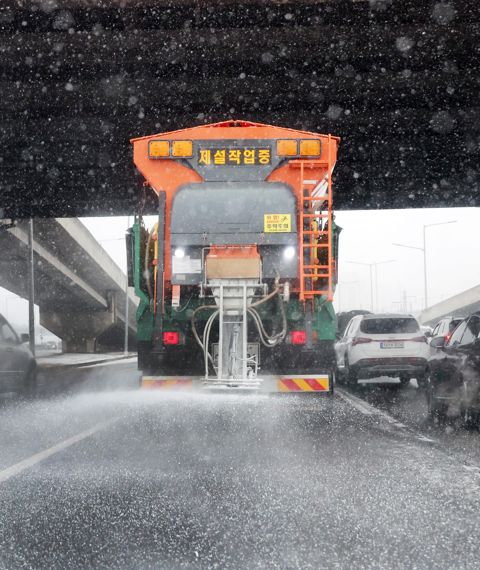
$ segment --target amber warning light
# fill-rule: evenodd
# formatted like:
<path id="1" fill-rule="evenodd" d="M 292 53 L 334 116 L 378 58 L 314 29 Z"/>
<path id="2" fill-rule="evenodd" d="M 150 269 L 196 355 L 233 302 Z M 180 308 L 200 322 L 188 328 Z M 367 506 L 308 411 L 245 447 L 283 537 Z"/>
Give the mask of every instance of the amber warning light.
<path id="1" fill-rule="evenodd" d="M 148 150 L 149 158 L 153 159 L 170 158 L 191 158 L 193 155 L 193 144 L 191 140 L 178 141 L 153 140 L 149 141 Z"/>
<path id="2" fill-rule="evenodd" d="M 321 141 L 318 139 L 304 139 L 300 140 L 290 139 L 278 139 L 276 148 L 278 156 L 295 158 L 299 156 L 306 157 L 319 157 L 321 154 Z"/>
<path id="3" fill-rule="evenodd" d="M 262 165 L 269 165 L 271 161 L 271 150 L 267 148 L 247 147 L 236 147 L 212 148 L 200 148 L 199 164 L 207 165 L 227 165 L 231 166 Z M 321 156 L 321 141 L 317 139 L 277 139 L 276 144 L 276 150 L 277 156 L 286 158 L 307 157 L 315 158 Z M 193 142 L 189 140 L 168 141 L 164 140 L 150 140 L 148 146 L 148 155 L 150 159 L 193 158 Z"/>

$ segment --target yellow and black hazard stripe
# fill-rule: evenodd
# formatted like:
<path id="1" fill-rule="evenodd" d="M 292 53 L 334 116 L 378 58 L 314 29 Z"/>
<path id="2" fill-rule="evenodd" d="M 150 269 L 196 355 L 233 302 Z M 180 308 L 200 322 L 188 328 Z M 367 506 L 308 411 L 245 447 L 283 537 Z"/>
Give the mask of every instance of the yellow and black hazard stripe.
<path id="1" fill-rule="evenodd" d="M 277 383 L 277 387 L 280 392 L 328 392 L 330 389 L 330 381 L 328 375 L 321 375 L 323 376 L 307 377 L 298 377 L 294 376 L 281 378 Z"/>
<path id="2" fill-rule="evenodd" d="M 160 389 L 167 390 L 190 389 L 193 387 L 193 383 L 192 379 L 184 378 L 164 378 L 166 379 L 159 378 L 155 378 L 143 377 L 142 380 L 142 389 Z"/>

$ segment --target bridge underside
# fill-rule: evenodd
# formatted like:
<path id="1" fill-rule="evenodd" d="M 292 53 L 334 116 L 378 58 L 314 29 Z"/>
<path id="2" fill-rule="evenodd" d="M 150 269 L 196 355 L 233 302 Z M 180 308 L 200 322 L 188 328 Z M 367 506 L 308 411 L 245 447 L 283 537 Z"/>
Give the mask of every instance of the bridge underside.
<path id="1" fill-rule="evenodd" d="M 336 169 L 336 206 L 342 209 L 479 205 L 480 123 L 479 87 L 480 67 L 480 11 L 476 0 L 425 1 L 411 0 L 345 0 L 258 2 L 107 0 L 95 2 L 84 0 L 4 1 L 0 29 L 0 111 L 3 117 L 0 132 L 0 217 L 105 215 L 132 213 L 138 206 L 141 185 L 133 172 L 129 138 L 231 118 L 240 118 L 341 135 L 340 159 Z M 153 200 L 147 199 L 146 210 L 154 211 Z"/>

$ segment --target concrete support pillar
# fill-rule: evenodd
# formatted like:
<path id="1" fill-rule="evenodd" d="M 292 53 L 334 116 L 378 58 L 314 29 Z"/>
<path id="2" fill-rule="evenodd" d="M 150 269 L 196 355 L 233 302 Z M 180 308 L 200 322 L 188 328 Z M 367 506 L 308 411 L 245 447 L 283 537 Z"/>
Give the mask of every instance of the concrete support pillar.
<path id="1" fill-rule="evenodd" d="M 115 325 L 115 317 L 113 311 L 55 311 L 41 310 L 40 315 L 40 321 L 42 325 L 62 339 L 63 345 L 64 352 L 95 352 L 97 338 Z"/>

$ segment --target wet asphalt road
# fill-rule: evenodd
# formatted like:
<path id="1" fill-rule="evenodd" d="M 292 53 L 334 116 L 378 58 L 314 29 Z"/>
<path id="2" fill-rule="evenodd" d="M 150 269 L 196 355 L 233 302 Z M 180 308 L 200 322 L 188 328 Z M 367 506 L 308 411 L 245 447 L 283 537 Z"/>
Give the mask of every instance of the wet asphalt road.
<path id="1" fill-rule="evenodd" d="M 453 415 L 440 422 L 437 420 L 433 421 L 428 415 L 425 394 L 423 390 L 419 390 L 414 379 L 408 386 L 401 388 L 396 380 L 383 378 L 360 383 L 357 387 L 350 390 L 351 393 L 377 408 L 386 412 L 410 428 L 419 432 L 425 436 L 441 443 L 444 449 L 467 462 L 480 464 L 480 436 L 479 427 L 469 430 L 465 429 L 461 419 L 457 416 Z"/>
<path id="2" fill-rule="evenodd" d="M 480 557 L 480 470 L 472 457 L 468 463 L 461 451 L 437 436 L 442 431 L 424 432 L 423 425 L 393 420 L 380 400 L 373 408 L 364 402 L 372 395 L 339 391 L 335 398 L 176 394 L 137 392 L 134 364 L 126 362 L 95 369 L 81 383 L 82 390 L 31 402 L 9 401 L 0 405 L 0 569 L 129 568 L 133 569 L 222 568 L 313 568 L 417 568 L 478 568 Z M 108 381 L 109 392 L 96 390 Z M 397 398 L 407 398 L 413 385 Z M 448 437 L 464 437 L 458 429 Z"/>

